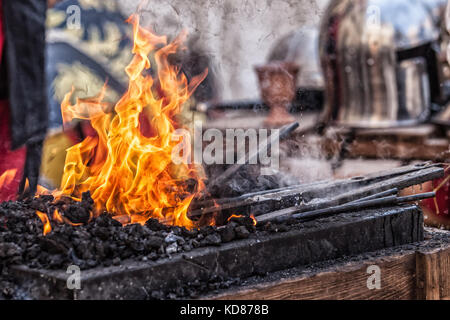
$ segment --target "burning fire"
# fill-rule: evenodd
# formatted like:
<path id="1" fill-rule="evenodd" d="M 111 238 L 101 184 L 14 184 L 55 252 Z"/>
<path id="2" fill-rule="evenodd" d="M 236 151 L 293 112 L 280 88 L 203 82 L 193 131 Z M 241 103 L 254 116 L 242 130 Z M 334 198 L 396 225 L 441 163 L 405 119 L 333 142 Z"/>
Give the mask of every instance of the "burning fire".
<path id="1" fill-rule="evenodd" d="M 236 215 L 234 214 L 230 216 L 227 220 L 228 222 L 232 219 L 234 218 L 238 219 L 246 217 L 243 215 Z M 257 225 L 257 221 L 254 215 L 252 213 L 249 217 L 252 219 L 254 227 L 255 226 Z"/>
<path id="2" fill-rule="evenodd" d="M 186 33 L 182 33 L 172 42 L 168 44 L 165 36 L 158 36 L 139 26 L 139 16 L 135 14 L 126 21 L 133 25 L 134 45 L 133 50 L 134 58 L 126 69 L 129 80 L 128 90 L 113 108 L 103 101 L 106 89 L 106 85 L 97 97 L 89 99 L 78 99 L 73 106 L 70 101 L 75 89 L 64 97 L 61 108 L 64 123 L 77 119 L 89 120 L 98 137 L 89 137 L 80 143 L 68 149 L 61 186 L 55 196 L 71 196 L 74 200 L 81 201 L 82 192 L 90 191 L 95 207 L 94 216 L 106 211 L 113 214 L 116 219 L 125 223 L 144 223 L 152 217 L 167 224 L 191 228 L 195 226 L 193 221 L 188 218 L 187 213 L 188 208 L 195 195 L 203 189 L 204 185 L 194 165 L 182 164 L 174 164 L 172 160 L 172 152 L 178 143 L 175 133 L 178 125 L 174 117 L 180 113 L 184 104 L 207 75 L 207 70 L 189 82 L 185 76 L 179 69 L 168 62 L 168 56 L 175 53 L 186 38 Z M 140 118 L 146 116 L 152 132 L 150 136 L 142 134 Z M 153 78 L 147 72 L 152 66 L 148 57 L 153 51 L 156 63 L 157 77 Z M 63 217 L 56 211 L 53 220 L 63 221 Z M 38 213 L 46 228 L 48 220 L 42 220 L 43 216 Z M 195 181 L 195 188 L 189 187 L 190 181 Z"/>
<path id="3" fill-rule="evenodd" d="M 254 226 L 258 225 L 257 224 L 257 221 L 254 215 L 252 214 L 251 213 L 250 217 L 253 221 Z"/>
<path id="4" fill-rule="evenodd" d="M 245 217 L 242 215 L 238 215 L 234 214 L 230 216 L 227 220 L 228 222 L 232 219 L 234 218 L 239 219 Z"/>
<path id="5" fill-rule="evenodd" d="M 43 230 L 43 234 L 46 235 L 50 232 L 51 232 L 51 225 L 48 217 L 47 214 L 43 213 L 39 211 L 36 211 L 37 216 L 38 215 L 42 222 L 44 226 Z"/>

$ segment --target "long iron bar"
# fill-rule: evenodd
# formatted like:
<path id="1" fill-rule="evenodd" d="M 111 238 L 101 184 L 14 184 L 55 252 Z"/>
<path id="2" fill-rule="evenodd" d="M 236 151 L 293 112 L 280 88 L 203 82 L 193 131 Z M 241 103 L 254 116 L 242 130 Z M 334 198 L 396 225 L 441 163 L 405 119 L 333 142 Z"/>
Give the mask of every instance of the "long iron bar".
<path id="1" fill-rule="evenodd" d="M 264 195 L 272 193 L 283 192 L 291 190 L 312 188 L 318 186 L 333 183 L 338 184 L 336 183 L 342 182 L 342 188 L 344 184 L 357 186 L 359 184 L 364 183 L 368 183 L 382 179 L 386 179 L 398 175 L 402 175 L 422 170 L 428 167 L 438 166 L 438 164 L 424 163 L 410 166 L 402 167 L 366 175 L 364 180 L 345 179 L 332 181 L 328 180 L 317 181 L 312 183 L 300 184 L 274 189 L 260 191 L 244 194 L 240 196 L 230 198 L 212 199 L 194 202 L 191 206 L 191 210 L 202 209 L 213 207 L 217 208 L 218 206 L 235 202 L 237 203 L 243 200 L 257 196 Z"/>
<path id="2" fill-rule="evenodd" d="M 358 188 L 354 188 L 341 193 L 339 190 L 327 189 L 322 191 L 323 195 L 339 193 L 331 198 L 316 202 L 309 202 L 300 205 L 296 205 L 283 209 L 266 213 L 260 215 L 256 214 L 258 221 L 270 221 L 279 217 L 288 216 L 293 214 L 304 213 L 342 205 L 361 198 L 377 193 L 383 192 L 389 189 L 398 188 L 399 190 L 428 181 L 442 177 L 444 171 L 442 167 L 429 167 L 414 173 L 399 176 L 386 180 L 380 180 L 375 183 L 362 185 Z M 300 195 L 304 198 L 310 193 L 310 196 L 314 196 L 314 191 L 313 193 L 306 191 Z M 320 199 L 320 193 L 314 198 Z"/>
<path id="3" fill-rule="evenodd" d="M 305 220 L 309 220 L 347 212 L 355 210 L 355 211 L 359 211 L 365 209 L 376 207 L 380 207 L 405 203 L 427 199 L 436 197 L 436 192 L 428 192 L 424 193 L 415 195 L 401 197 L 395 196 L 391 196 L 375 199 L 367 200 L 355 203 L 349 203 L 338 206 L 317 210 L 312 211 L 304 213 L 293 214 L 291 217 L 296 219 Z"/>
<path id="4" fill-rule="evenodd" d="M 298 213 L 327 208 L 361 199 L 394 188 L 402 189 L 412 185 L 419 184 L 443 176 L 443 169 L 438 165 L 425 165 L 425 167 L 410 166 L 397 169 L 367 176 L 363 179 L 349 179 L 338 181 L 330 181 L 322 183 L 314 183 L 307 188 L 300 186 L 296 189 L 276 192 L 269 192 L 267 195 L 248 197 L 246 195 L 240 196 L 245 199 L 234 198 L 230 198 L 224 202 L 219 201 L 215 202 L 204 201 L 204 206 L 194 205 L 189 214 L 190 217 L 201 216 L 205 214 L 215 213 L 234 208 L 240 212 L 253 205 L 258 205 L 284 199 L 290 199 L 299 202 L 306 200 L 307 202 L 300 205 L 292 205 L 279 210 L 266 213 L 254 213 L 260 221 L 269 220 L 293 213 Z M 319 199 L 323 197 L 319 194 L 333 194 L 334 196 L 328 200 L 324 198 L 323 201 L 316 203 L 308 199 Z"/>
<path id="5" fill-rule="evenodd" d="M 395 195 L 399 192 L 398 188 L 394 188 L 392 189 L 386 190 L 386 191 L 374 194 L 366 197 L 349 202 L 350 203 L 360 203 L 365 201 L 370 200 L 376 199 L 393 195 Z"/>

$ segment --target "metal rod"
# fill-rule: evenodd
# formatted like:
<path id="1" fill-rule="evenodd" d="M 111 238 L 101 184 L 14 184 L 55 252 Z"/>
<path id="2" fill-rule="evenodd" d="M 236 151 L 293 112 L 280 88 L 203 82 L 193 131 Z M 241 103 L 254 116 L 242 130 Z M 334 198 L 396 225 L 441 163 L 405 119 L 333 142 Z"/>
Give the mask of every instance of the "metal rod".
<path id="1" fill-rule="evenodd" d="M 431 164 L 426 163 L 421 166 L 410 166 L 398 168 L 394 170 L 385 171 L 377 173 L 377 175 L 367 175 L 364 180 L 361 181 L 349 179 L 335 180 L 336 181 L 325 180 L 304 184 L 300 184 L 274 189 L 260 191 L 244 194 L 240 196 L 229 198 L 212 199 L 194 202 L 190 209 L 194 210 L 200 208 L 205 208 L 239 201 L 256 196 L 272 193 L 288 191 L 302 188 L 303 189 L 311 188 L 316 186 L 342 182 L 344 184 L 354 184 L 356 189 L 361 182 L 367 183 L 375 179 L 375 180 L 386 179 L 395 175 L 400 175 L 422 170 L 423 168 L 428 166 Z M 432 165 L 436 167 L 436 164 Z"/>
<path id="2" fill-rule="evenodd" d="M 366 197 L 349 202 L 350 203 L 359 203 L 364 201 L 376 199 L 392 195 L 396 195 L 398 192 L 399 191 L 398 188 L 394 188 L 392 189 L 386 190 L 386 191 L 374 194 Z"/>
<path id="3" fill-rule="evenodd" d="M 313 192 L 306 191 L 301 194 L 302 199 L 319 198 L 324 195 L 338 193 L 335 197 L 315 203 L 309 203 L 298 205 L 267 213 L 260 215 L 256 215 L 259 222 L 271 221 L 285 216 L 289 218 L 293 214 L 304 213 L 339 206 L 369 195 L 382 192 L 393 188 L 404 189 L 410 186 L 417 185 L 443 176 L 444 170 L 439 165 L 435 168 L 431 166 L 418 171 L 399 175 L 395 175 L 389 179 L 377 179 L 374 176 L 374 183 L 367 184 L 367 181 L 361 180 L 362 184 L 359 188 L 345 188 L 342 192 L 339 188 L 321 188 L 318 195 L 315 197 L 317 189 Z"/>
<path id="4" fill-rule="evenodd" d="M 269 194 L 276 194 L 276 197 L 280 193 L 291 191 L 293 192 L 297 190 L 304 189 L 311 187 L 318 184 L 322 184 L 329 183 L 329 181 L 320 181 L 322 182 L 317 182 L 309 184 L 300 184 L 279 188 L 260 191 L 249 193 L 244 194 L 236 197 L 228 198 L 223 198 L 206 200 L 193 203 L 190 208 L 192 210 L 201 209 L 205 209 L 211 207 L 215 207 L 216 211 L 218 206 L 233 203 L 240 203 L 245 200 L 259 196 L 263 196 Z"/>
<path id="5" fill-rule="evenodd" d="M 430 192 L 413 195 L 398 197 L 397 199 L 397 203 L 405 203 L 410 202 L 419 201 L 431 198 L 433 198 L 436 196 L 436 192 L 432 191 L 434 192 Z"/>
<path id="6" fill-rule="evenodd" d="M 357 211 L 370 208 L 377 207 L 383 207 L 383 206 L 399 204 L 415 201 L 418 201 L 426 199 L 435 197 L 437 193 L 433 192 L 426 193 L 420 194 L 415 195 L 402 197 L 392 196 L 385 197 L 377 199 L 367 200 L 355 203 L 349 203 L 338 206 L 317 210 L 312 211 L 304 213 L 293 214 L 292 217 L 296 219 L 305 220 L 310 220 L 328 216 L 341 213 L 352 211 Z"/>

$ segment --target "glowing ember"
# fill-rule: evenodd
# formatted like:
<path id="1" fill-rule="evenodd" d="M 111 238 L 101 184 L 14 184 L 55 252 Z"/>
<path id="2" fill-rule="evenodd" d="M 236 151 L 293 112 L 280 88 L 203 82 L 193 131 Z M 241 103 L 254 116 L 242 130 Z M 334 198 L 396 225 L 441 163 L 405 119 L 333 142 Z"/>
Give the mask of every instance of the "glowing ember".
<path id="1" fill-rule="evenodd" d="M 207 74 L 207 70 L 189 82 L 176 66 L 169 65 L 168 56 L 175 53 L 187 36 L 184 32 L 168 45 L 166 37 L 157 36 L 139 26 L 139 15 L 132 15 L 127 21 L 133 25 L 134 43 L 134 58 L 126 69 L 129 80 L 128 90 L 113 109 L 106 103 L 102 101 L 106 90 L 106 85 L 97 97 L 89 99 L 78 99 L 73 106 L 70 101 L 74 90 L 66 95 L 61 107 L 65 123 L 75 119 L 89 120 L 98 137 L 88 137 L 82 142 L 68 149 L 60 191 L 52 194 L 57 196 L 66 195 L 80 202 L 83 192 L 90 191 L 95 207 L 94 216 L 106 211 L 113 214 L 117 220 L 123 223 L 144 223 L 151 218 L 155 218 L 164 223 L 190 228 L 194 227 L 194 222 L 187 217 L 187 210 L 195 195 L 205 187 L 195 167 L 187 164 L 174 164 L 172 160 L 172 151 L 179 142 L 175 137 L 177 124 L 174 117 L 181 112 L 182 107 Z M 144 136 L 140 128 L 140 118 L 143 114 L 147 117 L 153 136 Z M 148 56 L 153 51 L 157 70 L 157 79 L 153 79 L 147 71 L 151 66 Z M 192 181 L 196 182 L 195 191 L 188 185 Z M 56 221 L 60 221 L 60 214 L 55 211 Z"/>
<path id="2" fill-rule="evenodd" d="M 39 211 L 36 211 L 37 216 L 38 215 L 42 222 L 44 226 L 43 230 L 43 234 L 46 235 L 50 232 L 51 232 L 51 227 L 49 219 L 47 215 L 48 214 L 43 213 Z"/>
<path id="3" fill-rule="evenodd" d="M 236 215 L 234 214 L 230 216 L 227 220 L 228 223 L 231 219 L 235 218 L 238 219 L 245 217 L 242 215 Z"/>
<path id="4" fill-rule="evenodd" d="M 246 217 L 243 215 L 236 215 L 234 214 L 230 216 L 227 220 L 228 223 L 231 219 L 235 218 L 238 219 L 240 219 Z M 257 225 L 257 221 L 254 215 L 252 213 L 249 217 L 252 219 L 254 227 L 255 226 Z"/>
<path id="5" fill-rule="evenodd" d="M 252 214 L 251 213 L 250 217 L 253 221 L 254 226 L 258 225 L 257 224 L 257 221 L 254 215 Z"/>
<path id="6" fill-rule="evenodd" d="M 56 208 L 53 214 L 53 220 L 54 220 L 60 223 L 64 223 L 64 219 L 63 218 L 57 209 Z"/>

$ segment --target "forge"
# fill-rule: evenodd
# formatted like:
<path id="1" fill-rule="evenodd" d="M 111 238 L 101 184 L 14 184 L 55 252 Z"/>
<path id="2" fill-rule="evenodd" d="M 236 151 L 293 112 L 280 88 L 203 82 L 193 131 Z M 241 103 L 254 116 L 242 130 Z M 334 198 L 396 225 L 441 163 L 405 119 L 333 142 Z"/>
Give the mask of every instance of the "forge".
<path id="1" fill-rule="evenodd" d="M 125 71 L 129 81 L 119 100 L 109 103 L 107 83 L 96 97 L 78 98 L 75 87 L 65 95 L 61 104 L 62 126 L 89 126 L 89 133 L 65 151 L 65 161 L 60 181 L 48 189 L 38 184 L 36 176 L 23 176 L 19 200 L 0 203 L 0 299 L 166 299 L 207 298 L 239 286 L 254 278 L 267 279 L 290 270 L 338 260 L 346 262 L 356 256 L 419 243 L 425 240 L 424 217 L 419 201 L 433 199 L 437 210 L 437 194 L 447 182 L 448 166 L 437 163 L 418 163 L 379 172 L 342 179 L 330 172 L 327 181 L 313 175 L 318 171 L 305 164 L 302 169 L 313 172 L 309 181 L 295 176 L 295 168 L 284 172 L 279 158 L 288 155 L 282 151 L 306 134 L 326 132 L 321 123 L 308 127 L 287 112 L 295 92 L 296 66 L 289 72 L 277 63 L 260 70 L 261 93 L 271 110 L 269 118 L 257 125 L 259 131 L 225 127 L 196 130 L 195 113 L 189 120 L 182 110 L 191 104 L 194 91 L 208 76 L 207 69 L 194 76 L 183 73 L 178 59 L 169 58 L 182 48 L 187 36 L 184 32 L 169 41 L 167 36 L 159 36 L 140 26 L 140 16 L 137 12 L 127 20 L 133 28 L 132 58 Z M 351 141 L 350 133 L 348 139 L 341 141 L 337 158 L 326 157 L 332 167 L 338 167 Z M 0 176 L 0 188 L 9 186 L 18 171 L 12 168 Z M 418 277 L 418 286 L 437 287 L 426 283 L 426 266 L 423 279 Z M 417 263 L 426 265 L 427 259 L 422 257 Z M 290 139 L 280 150 L 280 141 Z M 309 143 L 311 147 L 318 147 L 319 141 Z"/>
<path id="2" fill-rule="evenodd" d="M 34 225 L 30 221 L 20 224 L 29 218 L 23 211 L 30 207 L 29 216 L 33 215 L 33 203 L 10 203 L 2 206 L 2 210 L 21 210 L 21 218 L 10 213 L 6 226 L 10 223 L 26 233 L 19 236 L 3 232 L 4 242 L 17 240 L 17 246 L 1 247 L 0 254 L 9 262 L 3 268 L 13 295 L 34 299 L 161 299 L 198 298 L 239 284 L 247 278 L 257 276 L 263 277 L 275 272 L 335 259 L 341 259 L 382 249 L 420 242 L 424 239 L 423 212 L 413 201 L 421 199 L 421 194 L 410 197 L 391 196 L 400 190 L 443 176 L 443 167 L 431 164 L 418 164 L 356 178 L 294 186 L 242 195 L 236 198 L 218 199 L 213 207 L 208 207 L 208 201 L 194 202 L 189 211 L 191 218 L 199 214 L 221 216 L 224 223 L 192 230 L 184 228 L 166 226 L 151 218 L 145 225 L 133 224 L 123 227 L 109 216 L 103 215 L 83 226 L 57 225 L 48 236 L 41 235 L 42 222 L 34 215 Z M 67 285 L 72 274 L 67 272 L 70 265 L 80 265 L 81 289 L 75 289 Z M 248 217 L 248 212 L 253 212 L 253 220 Z"/>
<path id="3" fill-rule="evenodd" d="M 196 298 L 214 291 L 213 287 L 219 289 L 245 278 L 338 258 L 416 242 L 423 240 L 423 217 L 421 212 L 416 206 L 403 206 L 403 207 L 368 210 L 355 213 L 344 214 L 338 217 L 326 218 L 301 225 L 278 226 L 288 231 L 257 231 L 249 239 L 236 241 L 218 246 L 197 249 L 189 252 L 176 254 L 153 262 L 127 261 L 120 266 L 114 267 L 96 268 L 82 272 L 82 290 L 68 290 L 67 285 L 68 274 L 64 271 L 33 270 L 25 266 L 13 267 L 12 274 L 22 281 L 24 286 L 33 299 L 133 299 L 168 298 L 174 295 L 178 298 Z"/>

